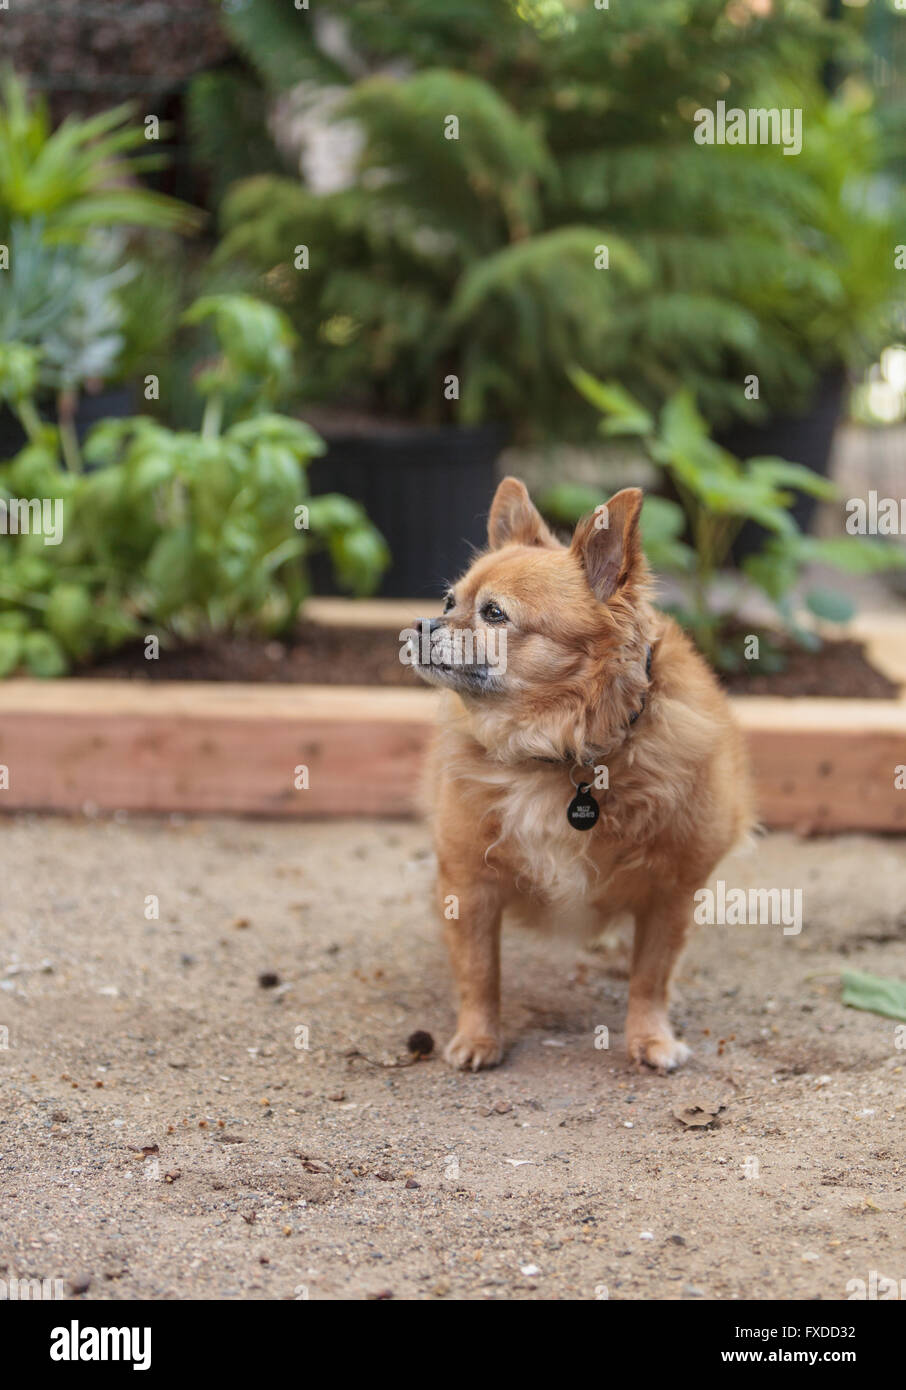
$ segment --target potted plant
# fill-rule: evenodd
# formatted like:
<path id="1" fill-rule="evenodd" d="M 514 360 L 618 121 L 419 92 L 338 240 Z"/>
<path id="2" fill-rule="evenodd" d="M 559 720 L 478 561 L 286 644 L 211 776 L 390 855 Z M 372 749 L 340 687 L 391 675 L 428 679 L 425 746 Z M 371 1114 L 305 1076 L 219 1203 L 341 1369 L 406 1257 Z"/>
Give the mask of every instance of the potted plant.
<path id="1" fill-rule="evenodd" d="M 39 412 L 57 419 L 63 451 L 74 457 L 78 442 L 95 419 L 130 410 L 133 396 L 123 376 L 128 362 L 144 356 L 173 325 L 159 308 L 169 302 L 159 278 L 155 287 L 158 311 L 136 313 L 135 297 L 143 297 L 142 272 L 136 253 L 135 235 L 152 231 L 160 237 L 197 228 L 202 216 L 182 203 L 137 184 L 136 174 L 161 162 L 155 154 L 134 154 L 146 144 L 144 129 L 129 122 L 131 107 L 122 106 L 85 119 L 69 116 L 54 130 L 45 101 L 30 98 L 25 82 L 9 69 L 0 76 L 0 241 L 5 265 L 0 279 L 0 340 L 35 347 L 40 365 L 36 396 Z M 0 456 L 11 454 L 25 442 L 18 422 L 7 410 L 0 419 Z"/>
<path id="2" fill-rule="evenodd" d="M 646 496 L 641 521 L 643 545 L 654 570 L 677 578 L 684 599 L 671 610 L 691 634 L 701 651 L 718 670 L 735 671 L 745 663 L 738 610 L 744 584 L 737 582 L 730 601 L 717 599 L 717 580 L 742 526 L 755 521 L 765 538 L 760 549 L 749 554 L 742 565 L 744 580 L 763 594 L 774 608 L 778 627 L 799 644 L 813 650 L 822 644 L 816 627 L 803 627 L 797 610 L 800 603 L 821 623 L 844 623 L 856 610 L 847 593 L 814 585 L 801 592 L 806 566 L 819 561 L 848 573 L 861 574 L 906 567 L 906 551 L 870 537 L 813 538 L 802 533 L 794 516 L 796 494 L 827 499 L 837 496 L 834 485 L 800 463 L 769 455 L 740 461 L 713 439 L 689 392 L 680 391 L 666 402 L 657 419 L 617 382 L 602 383 L 583 370 L 572 369 L 571 378 L 585 399 L 601 412 L 600 430 L 608 438 L 633 437 L 672 483 L 680 502 L 656 495 Z M 571 525 L 601 502 L 600 496 L 584 487 L 563 484 L 552 488 L 538 500 L 543 511 L 556 523 Z M 784 662 L 773 631 L 759 635 L 760 669 L 775 669 Z"/>
<path id="3" fill-rule="evenodd" d="M 873 323 L 890 287 L 890 216 L 853 177 L 871 167 L 871 115 L 830 99 L 820 84 L 822 62 L 835 49 L 840 31 L 808 7 L 775 6 L 768 16 L 718 0 L 696 0 L 676 11 L 643 2 L 602 13 L 590 5 L 514 6 L 502 0 L 470 8 L 469 28 L 444 24 L 429 0 L 410 0 L 398 25 L 375 25 L 367 9 L 335 0 L 312 14 L 288 11 L 273 0 L 251 0 L 225 18 L 236 40 L 274 94 L 273 121 L 301 163 L 305 178 L 268 175 L 236 183 L 224 201 L 222 257 L 255 270 L 316 346 L 298 386 L 307 400 L 460 428 L 501 422 L 517 440 L 589 438 L 594 419 L 564 386 L 565 367 L 576 357 L 597 374 L 620 380 L 651 409 L 681 387 L 692 391 L 709 423 L 722 427 L 805 411 L 851 341 Z M 695 142 L 696 112 L 720 100 L 742 107 L 801 106 L 808 112 L 807 139 L 795 160 L 770 145 L 705 147 Z M 435 541 L 451 530 L 448 516 L 430 512 L 432 440 L 426 437 L 421 452 L 421 525 Z M 413 526 L 398 506 L 393 470 L 378 451 L 362 473 L 381 468 L 394 502 L 399 552 Z M 347 168 L 338 186 L 318 185 L 320 164 Z M 331 135 L 340 142 L 319 165 L 318 144 Z"/>
<path id="4" fill-rule="evenodd" d="M 387 562 L 386 545 L 358 504 L 339 494 L 312 495 L 307 484 L 307 465 L 325 446 L 309 425 L 275 410 L 292 369 L 294 335 L 285 318 L 270 306 L 238 295 L 199 299 L 186 314 L 188 323 L 210 328 L 218 350 L 195 381 L 205 407 L 197 430 L 173 430 L 146 416 L 101 421 L 87 434 L 83 454 L 92 471 L 82 469 L 83 451 L 74 440 L 64 452 L 59 428 L 41 420 L 35 403 L 41 375 L 38 349 L 18 343 L 0 348 L 0 394 L 17 416 L 28 442 L 16 456 L 0 465 L 0 676 L 24 669 L 37 676 L 56 676 L 131 639 L 153 635 L 161 643 L 206 640 L 220 633 L 248 630 L 292 636 L 308 588 L 307 561 L 318 550 L 327 550 L 342 587 L 360 593 L 372 590 Z"/>

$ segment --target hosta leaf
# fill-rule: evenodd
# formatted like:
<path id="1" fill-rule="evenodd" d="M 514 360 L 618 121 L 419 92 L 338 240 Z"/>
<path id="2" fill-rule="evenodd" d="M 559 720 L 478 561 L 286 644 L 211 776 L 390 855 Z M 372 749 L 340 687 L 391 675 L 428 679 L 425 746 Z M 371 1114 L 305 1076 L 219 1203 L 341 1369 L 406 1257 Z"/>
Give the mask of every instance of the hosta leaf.
<path id="1" fill-rule="evenodd" d="M 359 595 L 364 595 L 372 592 L 389 560 L 389 553 L 384 539 L 376 529 L 370 526 L 362 526 L 336 533 L 330 540 L 330 553 L 337 579 L 341 586 Z"/>
<path id="2" fill-rule="evenodd" d="M 838 488 L 831 481 L 803 465 L 773 457 L 755 457 L 747 460 L 745 467 L 748 473 L 772 487 L 777 485 L 790 487 L 796 490 L 824 500 L 831 500 L 837 496 Z"/>
<path id="3" fill-rule="evenodd" d="M 309 530 L 314 533 L 327 532 L 355 527 L 362 524 L 365 514 L 360 505 L 343 494 L 333 493 L 325 493 L 307 500 L 306 504 L 309 512 Z"/>
<path id="4" fill-rule="evenodd" d="M 0 344 L 0 397 L 13 401 L 33 396 L 37 389 L 41 355 L 40 350 L 17 343 Z"/>
<path id="5" fill-rule="evenodd" d="M 60 583 L 51 590 L 45 612 L 45 621 L 48 629 L 72 656 L 83 656 L 90 650 L 93 604 L 88 590 L 78 584 Z"/>
<path id="6" fill-rule="evenodd" d="M 23 644 L 23 638 L 20 632 L 0 626 L 0 678 L 4 678 L 12 674 L 18 668 L 22 656 Z"/>
<path id="7" fill-rule="evenodd" d="M 645 496 L 640 521 L 641 538 L 645 555 L 653 569 L 664 572 L 671 571 L 689 572 L 694 564 L 694 550 L 680 539 L 686 525 L 686 517 L 682 508 L 675 502 L 655 496 Z"/>
<path id="8" fill-rule="evenodd" d="M 145 569 L 145 576 L 154 593 L 154 610 L 163 617 L 167 617 L 182 606 L 190 604 L 194 598 L 194 574 L 196 549 L 194 532 L 188 527 L 180 527 L 161 536 L 154 546 Z"/>
<path id="9" fill-rule="evenodd" d="M 784 549 L 765 547 L 760 553 L 746 557 L 742 565 L 743 572 L 749 580 L 762 590 L 775 602 L 779 602 L 797 580 L 799 567 L 792 553 Z"/>
<path id="10" fill-rule="evenodd" d="M 327 447 L 323 439 L 305 422 L 283 415 L 272 413 L 264 413 L 233 425 L 226 432 L 226 437 L 246 447 L 265 441 L 271 441 L 293 449 L 300 458 L 316 457 L 325 453 Z"/>
<path id="11" fill-rule="evenodd" d="M 261 300 L 242 294 L 222 294 L 205 296 L 196 301 L 184 315 L 184 321 L 194 325 L 212 318 L 225 365 L 233 371 L 282 384 L 288 379 L 292 366 L 292 353 L 295 335 L 289 320 L 282 312 Z M 213 378 L 208 387 L 217 385 Z"/>
<path id="12" fill-rule="evenodd" d="M 601 424 L 605 433 L 648 434 L 654 430 L 654 419 L 629 392 L 617 382 L 601 382 L 581 368 L 572 367 L 568 374 L 573 384 L 580 393 L 607 418 Z"/>
<path id="13" fill-rule="evenodd" d="M 879 538 L 851 536 L 823 539 L 802 535 L 796 541 L 797 552 L 802 562 L 815 562 L 826 563 L 851 574 L 868 574 L 906 567 L 906 547 Z"/>
<path id="14" fill-rule="evenodd" d="M 41 678 L 54 678 L 64 675 L 68 668 L 67 658 L 61 645 L 51 633 L 46 631 L 30 631 L 22 638 L 22 656 L 24 663 L 31 674 Z"/>
<path id="15" fill-rule="evenodd" d="M 594 489 L 585 485 L 565 482 L 556 484 L 544 490 L 537 499 L 538 506 L 542 513 L 556 525 L 573 527 L 581 517 L 590 512 L 594 511 L 595 507 L 606 501 L 606 497 Z"/>
<path id="16" fill-rule="evenodd" d="M 824 588 L 810 590 L 805 596 L 806 607 L 817 617 L 829 622 L 844 623 L 850 620 L 856 612 L 856 604 L 849 596 L 840 592 Z"/>

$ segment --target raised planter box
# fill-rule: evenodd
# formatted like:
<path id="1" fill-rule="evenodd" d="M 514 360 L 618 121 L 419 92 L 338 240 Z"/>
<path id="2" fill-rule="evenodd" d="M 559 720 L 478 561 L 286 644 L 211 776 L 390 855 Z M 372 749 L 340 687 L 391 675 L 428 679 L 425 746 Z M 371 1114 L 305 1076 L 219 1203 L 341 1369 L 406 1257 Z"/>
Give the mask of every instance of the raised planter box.
<path id="1" fill-rule="evenodd" d="M 192 812 L 288 816 L 412 814 L 413 791 L 433 715 L 431 692 L 343 687 L 75 680 L 49 681 L 17 680 L 0 685 L 0 764 L 9 767 L 9 789 L 0 792 L 0 807 L 9 810 Z M 308 768 L 308 790 L 295 789 L 298 767 Z"/>
<path id="2" fill-rule="evenodd" d="M 409 816 L 418 811 L 419 772 L 435 716 L 436 695 L 421 689 L 127 682 L 79 679 L 56 681 L 13 680 L 0 684 L 0 766 L 8 768 L 8 787 L 0 791 L 0 811 L 223 813 L 301 818 L 370 815 Z M 733 701 L 751 747 L 760 817 L 766 826 L 805 831 L 906 831 L 906 791 L 895 788 L 895 767 L 906 764 L 906 701 L 742 698 Z M 859 624 L 880 665 L 896 679 L 906 680 L 906 631 L 900 618 Z M 382 603 L 369 610 L 370 621 L 405 625 L 412 606 Z M 363 622 L 363 612 L 326 599 L 313 614 L 327 620 Z M 302 765 L 308 769 L 308 789 L 296 788 Z"/>

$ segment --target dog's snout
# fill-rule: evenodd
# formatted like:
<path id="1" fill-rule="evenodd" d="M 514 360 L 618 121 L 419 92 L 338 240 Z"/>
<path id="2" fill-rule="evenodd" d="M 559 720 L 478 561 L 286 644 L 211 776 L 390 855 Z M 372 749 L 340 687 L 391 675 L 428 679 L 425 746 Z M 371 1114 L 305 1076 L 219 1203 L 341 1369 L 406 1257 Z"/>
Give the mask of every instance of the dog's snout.
<path id="1" fill-rule="evenodd" d="M 426 638 L 430 638 L 431 634 L 442 624 L 442 619 L 438 618 L 419 618 L 417 621 L 417 626 L 420 637 Z"/>

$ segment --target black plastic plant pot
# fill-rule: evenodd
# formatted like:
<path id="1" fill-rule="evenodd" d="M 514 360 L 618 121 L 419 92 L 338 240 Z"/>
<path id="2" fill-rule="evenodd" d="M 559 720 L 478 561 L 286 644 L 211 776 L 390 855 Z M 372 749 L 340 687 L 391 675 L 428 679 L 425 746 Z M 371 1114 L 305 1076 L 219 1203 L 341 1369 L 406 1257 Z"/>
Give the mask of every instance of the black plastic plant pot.
<path id="1" fill-rule="evenodd" d="M 717 442 L 741 459 L 762 456 L 776 456 L 804 465 L 823 476 L 828 476 L 834 432 L 841 415 L 846 379 L 845 372 L 841 369 L 822 378 L 810 409 L 801 415 L 776 415 L 758 426 L 739 423 L 717 437 Z M 733 546 L 733 558 L 737 563 L 748 555 L 760 551 L 768 533 L 756 523 L 746 522 Z M 797 492 L 790 512 L 803 533 L 809 530 L 817 505 L 817 498 Z"/>
<path id="2" fill-rule="evenodd" d="M 507 438 L 504 429 L 496 427 L 380 428 L 370 432 L 335 432 L 317 425 L 328 445 L 328 453 L 310 464 L 311 493 L 340 492 L 361 503 L 387 542 L 393 559 L 378 593 L 383 596 L 438 600 L 447 586 L 467 567 L 474 550 L 486 544 L 486 521 L 496 481 L 495 462 Z M 312 578 L 316 594 L 339 594 L 325 556 L 317 556 L 312 565 Z"/>
<path id="3" fill-rule="evenodd" d="M 85 393 L 79 397 L 74 423 L 78 439 L 81 443 L 93 425 L 106 418 L 125 418 L 132 414 L 135 408 L 135 392 L 131 386 L 118 386 L 93 394 Z M 0 406 L 0 463 L 10 461 L 24 446 L 27 440 L 18 420 L 8 408 Z M 56 408 L 53 402 L 42 399 L 38 402 L 40 417 L 49 422 L 56 422 Z"/>

